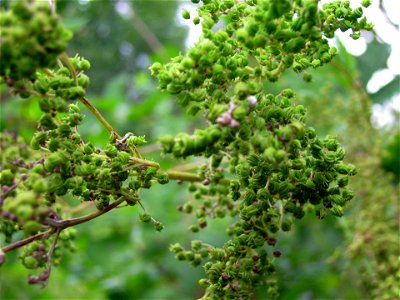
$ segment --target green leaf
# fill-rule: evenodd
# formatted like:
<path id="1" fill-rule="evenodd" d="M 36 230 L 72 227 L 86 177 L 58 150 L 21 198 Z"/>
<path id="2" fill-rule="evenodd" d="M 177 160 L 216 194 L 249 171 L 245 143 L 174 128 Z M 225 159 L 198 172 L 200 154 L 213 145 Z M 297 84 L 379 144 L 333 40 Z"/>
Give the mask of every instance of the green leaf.
<path id="1" fill-rule="evenodd" d="M 359 71 L 361 81 L 365 89 L 368 82 L 372 76 L 377 70 L 382 69 L 386 67 L 388 58 L 390 54 L 390 46 L 386 44 L 382 44 L 375 39 L 370 43 L 369 42 L 366 52 L 360 56 L 356 58 Z"/>
<path id="2" fill-rule="evenodd" d="M 398 74 L 394 79 L 383 87 L 377 92 L 369 95 L 374 103 L 378 103 L 381 104 L 393 97 L 396 94 L 400 93 L 400 77 Z"/>

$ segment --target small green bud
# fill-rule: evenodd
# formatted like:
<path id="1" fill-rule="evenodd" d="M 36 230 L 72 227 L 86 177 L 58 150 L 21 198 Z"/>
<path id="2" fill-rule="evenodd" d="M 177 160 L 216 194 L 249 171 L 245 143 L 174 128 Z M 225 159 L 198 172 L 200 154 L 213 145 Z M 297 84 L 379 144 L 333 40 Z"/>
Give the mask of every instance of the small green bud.
<path id="1" fill-rule="evenodd" d="M 31 256 L 25 256 L 23 259 L 23 263 L 26 268 L 31 269 L 36 269 L 39 265 L 38 261 L 33 257 Z"/>
<path id="2" fill-rule="evenodd" d="M 90 80 L 88 76 L 84 74 L 80 74 L 78 77 L 78 84 L 83 88 L 87 88 L 90 84 Z"/>
<path id="3" fill-rule="evenodd" d="M 207 279 L 203 279 L 205 278 L 201 279 L 200 279 L 198 283 L 200 287 L 205 288 L 207 288 L 210 284 L 209 280 Z"/>
<path id="4" fill-rule="evenodd" d="M 193 206 L 189 203 L 185 203 L 183 206 L 183 211 L 189 214 L 192 213 L 193 209 Z"/>
<path id="5" fill-rule="evenodd" d="M 170 245 L 169 250 L 176 253 L 182 252 L 184 249 L 179 243 L 175 243 L 175 244 Z"/>
<path id="6" fill-rule="evenodd" d="M 84 59 L 83 59 L 79 62 L 78 67 L 81 70 L 86 70 L 90 69 L 91 66 L 89 61 Z"/>
<path id="7" fill-rule="evenodd" d="M 284 232 L 290 231 L 291 228 L 293 223 L 293 219 L 290 217 L 286 217 L 282 223 L 281 225 L 282 231 L 286 231 Z"/>
<path id="8" fill-rule="evenodd" d="M 141 146 L 147 143 L 145 136 L 130 136 L 126 141 L 126 143 L 130 146 Z"/>
<path id="9" fill-rule="evenodd" d="M 362 0 L 361 3 L 362 6 L 367 8 L 368 7 L 371 5 L 371 0 Z"/>
<path id="10" fill-rule="evenodd" d="M 19 218 L 24 221 L 30 220 L 34 213 L 34 211 L 31 205 L 25 204 L 21 204 L 16 208 L 15 213 L 17 216 Z"/>
<path id="11" fill-rule="evenodd" d="M 186 251 L 184 252 L 185 256 L 185 259 L 189 261 L 195 260 L 194 259 L 194 253 L 191 251 Z"/>
<path id="12" fill-rule="evenodd" d="M 44 179 L 40 179 L 36 181 L 33 186 L 33 190 L 38 193 L 43 193 L 47 191 L 48 185 L 46 180 Z"/>
<path id="13" fill-rule="evenodd" d="M 146 223 L 150 222 L 151 218 L 151 217 L 148 213 L 144 213 L 139 215 L 141 221 L 145 223 Z"/>
<path id="14" fill-rule="evenodd" d="M 247 114 L 247 111 L 245 107 L 241 106 L 237 107 L 236 107 L 232 114 L 232 115 L 235 119 L 239 121 L 244 119 Z"/>
<path id="15" fill-rule="evenodd" d="M 190 12 L 186 9 L 185 8 L 182 12 L 182 17 L 185 19 L 190 19 Z"/>
<path id="16" fill-rule="evenodd" d="M 312 75 L 309 73 L 304 73 L 303 76 L 303 80 L 306 82 L 311 82 L 312 78 Z"/>
<path id="17" fill-rule="evenodd" d="M 193 20 L 194 25 L 198 25 L 200 22 L 200 18 L 199 17 L 195 17 Z"/>
<path id="18" fill-rule="evenodd" d="M 157 179 L 158 183 L 163 184 L 167 184 L 169 181 L 169 177 L 167 173 L 158 173 L 156 177 L 157 177 Z"/>
<path id="19" fill-rule="evenodd" d="M 154 221 L 154 226 L 156 230 L 157 231 L 159 232 L 163 230 L 164 226 L 161 222 L 157 221 L 155 223 Z"/>
<path id="20" fill-rule="evenodd" d="M 199 232 L 199 230 L 200 230 L 198 225 L 191 225 L 190 227 L 189 225 L 189 230 L 193 232 Z"/>
<path id="21" fill-rule="evenodd" d="M 13 184 L 14 180 L 14 176 L 11 170 L 7 169 L 0 172 L 0 184 L 2 185 L 11 186 Z"/>
<path id="22" fill-rule="evenodd" d="M 334 215 L 338 217 L 342 217 L 344 214 L 343 207 L 340 206 L 335 204 L 330 208 L 330 210 L 332 213 Z"/>
<path id="23" fill-rule="evenodd" d="M 39 222 L 31 220 L 29 220 L 24 224 L 23 229 L 25 236 L 30 236 L 36 234 L 40 229 L 41 225 Z"/>
<path id="24" fill-rule="evenodd" d="M 197 250 L 196 251 L 201 249 L 202 243 L 200 240 L 192 240 L 191 243 L 191 247 L 193 250 Z"/>

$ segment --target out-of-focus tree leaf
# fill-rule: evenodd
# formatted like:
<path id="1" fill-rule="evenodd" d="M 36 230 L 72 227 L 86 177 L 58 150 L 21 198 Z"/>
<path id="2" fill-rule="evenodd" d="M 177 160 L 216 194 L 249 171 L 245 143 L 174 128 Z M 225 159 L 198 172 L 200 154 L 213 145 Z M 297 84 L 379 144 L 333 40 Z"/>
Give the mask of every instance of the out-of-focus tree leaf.
<path id="1" fill-rule="evenodd" d="M 335 57 L 335 60 L 339 61 L 343 66 L 346 66 L 346 70 L 350 73 L 353 78 L 358 78 L 359 75 L 358 70 L 357 61 L 355 57 L 349 53 L 342 42 L 338 39 L 336 39 L 338 46 L 339 55 Z"/>
<path id="2" fill-rule="evenodd" d="M 375 39 L 368 44 L 367 49 L 364 54 L 356 58 L 360 76 L 360 79 L 362 83 L 364 88 L 366 88 L 368 82 L 371 78 L 374 73 L 378 70 L 386 67 L 387 61 L 390 54 L 390 45 L 381 43 Z"/>
<path id="3" fill-rule="evenodd" d="M 398 74 L 393 80 L 383 87 L 377 92 L 369 95 L 374 103 L 376 103 L 381 104 L 393 97 L 396 94 L 400 93 L 400 77 Z"/>

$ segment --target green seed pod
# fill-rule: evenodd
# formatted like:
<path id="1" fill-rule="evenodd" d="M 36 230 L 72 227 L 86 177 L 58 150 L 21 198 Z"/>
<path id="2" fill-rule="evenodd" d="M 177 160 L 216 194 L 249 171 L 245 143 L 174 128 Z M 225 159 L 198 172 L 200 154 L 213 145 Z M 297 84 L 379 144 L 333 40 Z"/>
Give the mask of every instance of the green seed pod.
<path id="1" fill-rule="evenodd" d="M 188 57 L 185 57 L 182 61 L 181 63 L 184 68 L 187 69 L 192 69 L 194 67 L 195 63 L 195 62 L 192 58 Z"/>
<path id="2" fill-rule="evenodd" d="M 303 80 L 306 82 L 311 82 L 312 78 L 312 75 L 309 73 L 304 73 L 303 76 Z"/>
<path id="3" fill-rule="evenodd" d="M 81 70 L 85 71 L 89 69 L 90 69 L 91 66 L 89 61 L 84 59 L 81 59 L 81 60 L 78 65 L 77 68 Z"/>
<path id="4" fill-rule="evenodd" d="M 39 101 L 39 105 L 40 109 L 44 112 L 50 112 L 54 107 L 54 103 L 52 99 L 50 98 L 40 98 Z"/>
<path id="5" fill-rule="evenodd" d="M 354 198 L 355 194 L 353 191 L 345 189 L 344 191 L 343 189 L 342 196 L 343 197 L 345 201 L 349 201 Z"/>
<path id="6" fill-rule="evenodd" d="M 200 18 L 199 17 L 195 17 L 193 20 L 193 24 L 196 25 L 198 25 L 200 22 Z"/>
<path id="7" fill-rule="evenodd" d="M 163 230 L 164 226 L 161 222 L 157 221 L 155 223 L 154 221 L 154 226 L 156 230 L 157 231 L 159 232 Z"/>
<path id="8" fill-rule="evenodd" d="M 78 77 L 78 84 L 83 88 L 87 88 L 90 84 L 90 78 L 86 75 L 84 74 L 80 74 Z"/>
<path id="9" fill-rule="evenodd" d="M 15 200 L 14 200 L 16 204 L 21 205 L 25 204 L 29 206 L 36 207 L 38 206 L 38 199 L 36 194 L 32 191 L 22 191 L 24 192 L 20 192 L 16 197 Z"/>
<path id="10" fill-rule="evenodd" d="M 47 191 L 48 185 L 46 180 L 44 179 L 39 179 L 34 183 L 33 188 L 33 190 L 37 193 L 45 193 Z"/>
<path id="11" fill-rule="evenodd" d="M 33 207 L 31 205 L 25 204 L 21 204 L 17 206 L 15 210 L 13 210 L 13 211 L 18 218 L 23 221 L 27 221 L 33 217 L 34 213 Z"/>
<path id="12" fill-rule="evenodd" d="M 170 245 L 169 250 L 175 253 L 178 253 L 183 251 L 184 249 L 179 243 L 175 243 L 175 244 Z"/>
<path id="13" fill-rule="evenodd" d="M 329 210 L 333 213 L 332 214 L 338 217 L 342 217 L 344 214 L 343 207 L 342 207 L 338 205 L 334 204 Z"/>
<path id="14" fill-rule="evenodd" d="M 74 86 L 72 87 L 70 87 L 67 91 L 67 97 L 72 100 L 72 99 L 76 99 L 79 98 L 84 97 L 86 93 L 82 86 Z"/>
<path id="15" fill-rule="evenodd" d="M 25 256 L 23 259 L 23 264 L 26 268 L 31 269 L 35 269 L 39 266 L 39 262 L 34 257 L 30 256 Z"/>
<path id="16" fill-rule="evenodd" d="M 282 223 L 281 226 L 282 231 L 286 232 L 291 230 L 292 225 L 293 223 L 293 219 L 290 217 L 285 217 L 285 218 Z"/>
<path id="17" fill-rule="evenodd" d="M 145 136 L 130 136 L 126 141 L 126 143 L 130 146 L 141 146 L 146 144 L 147 142 L 145 138 Z"/>
<path id="18" fill-rule="evenodd" d="M 193 209 L 193 206 L 189 203 L 185 203 L 183 206 L 183 211 L 189 214 L 192 213 Z"/>
<path id="19" fill-rule="evenodd" d="M 196 251 L 200 250 L 202 246 L 202 242 L 199 240 L 192 240 L 191 243 L 191 248 Z"/>
<path id="20" fill-rule="evenodd" d="M 182 17 L 185 19 L 190 19 L 190 12 L 186 9 L 185 8 L 182 12 Z"/>
<path id="21" fill-rule="evenodd" d="M 370 6 L 371 4 L 371 0 L 362 0 L 361 3 L 362 6 L 366 8 Z"/>
<path id="22" fill-rule="evenodd" d="M 194 260 L 194 253 L 191 251 L 186 251 L 184 252 L 185 258 L 185 260 L 191 261 Z"/>
<path id="23" fill-rule="evenodd" d="M 104 148 L 104 153 L 109 157 L 111 158 L 116 157 L 118 153 L 118 149 L 113 145 L 107 145 L 105 149 Z"/>
<path id="24" fill-rule="evenodd" d="M 199 232 L 200 229 L 198 225 L 193 225 L 195 224 L 189 226 L 189 230 L 193 232 Z"/>
<path id="25" fill-rule="evenodd" d="M 49 84 L 47 76 L 42 78 L 38 79 L 33 86 L 34 89 L 41 94 L 46 94 L 46 93 L 49 89 Z"/>
<path id="26" fill-rule="evenodd" d="M 14 180 L 14 176 L 11 170 L 7 169 L 0 172 L 0 184 L 6 186 L 11 186 L 13 184 Z"/>
<path id="27" fill-rule="evenodd" d="M 169 181 L 169 177 L 167 173 L 158 173 L 156 177 L 157 177 L 157 179 L 158 183 L 163 184 L 167 184 Z"/>
<path id="28" fill-rule="evenodd" d="M 198 281 L 199 286 L 203 288 L 206 288 L 210 286 L 210 283 L 208 279 L 203 279 L 205 278 L 201 279 Z"/>
<path id="29" fill-rule="evenodd" d="M 24 224 L 23 229 L 25 236 L 30 236 L 35 234 L 38 233 L 41 227 L 41 225 L 39 222 L 31 220 L 29 220 Z"/>
<path id="30" fill-rule="evenodd" d="M 142 222 L 147 223 L 151 221 L 151 217 L 148 213 L 144 213 L 139 215 L 141 223 Z"/>

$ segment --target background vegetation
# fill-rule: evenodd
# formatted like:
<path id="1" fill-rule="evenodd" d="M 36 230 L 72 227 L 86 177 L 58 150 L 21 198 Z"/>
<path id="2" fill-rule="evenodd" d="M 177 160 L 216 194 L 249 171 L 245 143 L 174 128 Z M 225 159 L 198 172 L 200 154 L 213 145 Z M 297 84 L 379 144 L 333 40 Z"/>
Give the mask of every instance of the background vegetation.
<path id="1" fill-rule="evenodd" d="M 301 82 L 295 74 L 288 74 L 277 84 L 265 83 L 272 93 L 279 92 L 282 88 L 291 87 L 298 95 L 298 101 L 308 109 L 308 121 L 323 136 L 329 134 L 339 136 L 347 152 L 347 160 L 358 166 L 359 174 L 350 182 L 357 194 L 342 220 L 335 219 L 319 222 L 310 217 L 301 220 L 295 229 L 279 240 L 279 247 L 282 252 L 278 265 L 281 299 L 384 299 L 400 293 L 395 283 L 399 281 L 399 215 L 400 135 L 398 123 L 387 128 L 377 129 L 371 125 L 371 104 L 388 101 L 399 88 L 399 76 L 375 94 L 366 93 L 366 85 L 374 72 L 386 66 L 391 47 L 374 39 L 363 56 L 356 58 L 347 53 L 343 45 L 333 64 L 319 69 L 315 72 L 311 83 Z M 7 299 L 191 299 L 201 296 L 202 292 L 196 283 L 204 271 L 176 261 L 168 250 L 169 244 L 176 241 L 186 245 L 192 239 L 207 239 L 220 246 L 226 237 L 223 220 L 217 220 L 198 235 L 186 230 L 190 222 L 188 217 L 175 209 L 188 196 L 184 187 L 174 183 L 166 186 L 156 186 L 143 198 L 149 210 L 163 222 L 165 229 L 162 233 L 155 232 L 151 225 L 143 225 L 138 219 L 137 207 L 114 211 L 96 220 L 79 226 L 75 253 L 65 255 L 61 265 L 54 269 L 48 286 L 44 289 L 26 284 L 26 270 L 10 261 L 18 259 L 16 252 L 7 257 L 9 263 L 0 268 L 0 298 Z M 75 34 L 67 52 L 69 56 L 78 53 L 92 62 L 90 96 L 92 102 L 119 132 L 133 131 L 137 134 L 144 135 L 151 145 L 157 136 L 168 133 L 173 134 L 202 126 L 200 121 L 192 117 L 184 117 L 172 97 L 158 91 L 147 69 L 152 61 L 166 61 L 184 49 L 187 29 L 175 22 L 181 11 L 179 1 L 66 1 L 57 1 L 57 9 L 66 24 Z M 2 85 L 0 128 L 16 131 L 29 139 L 39 112 L 36 102 L 23 99 L 15 99 Z M 83 135 L 97 145 L 103 145 L 109 136 L 88 113 Z M 148 158 L 163 159 L 164 167 L 171 164 L 167 157 L 161 157 L 157 147 L 147 147 L 141 150 Z M 261 288 L 258 298 L 265 299 L 266 292 Z M 7 1 L 0 1 L 1 6 L 7 5 Z"/>

